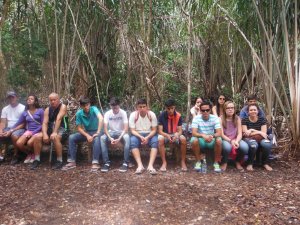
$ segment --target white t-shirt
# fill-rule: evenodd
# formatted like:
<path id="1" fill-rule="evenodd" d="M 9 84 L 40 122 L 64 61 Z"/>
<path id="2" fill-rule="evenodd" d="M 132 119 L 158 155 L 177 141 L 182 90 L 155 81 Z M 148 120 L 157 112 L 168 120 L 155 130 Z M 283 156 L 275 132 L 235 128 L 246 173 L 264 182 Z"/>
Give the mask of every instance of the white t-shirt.
<path id="1" fill-rule="evenodd" d="M 2 109 L 1 118 L 2 119 L 7 119 L 7 127 L 11 127 L 15 125 L 18 120 L 23 112 L 24 112 L 25 108 L 25 106 L 24 105 L 19 103 L 16 107 L 13 107 L 10 105 L 7 106 Z"/>
<path id="2" fill-rule="evenodd" d="M 134 128 L 137 132 L 142 133 L 147 133 L 151 132 L 151 128 L 153 127 L 157 127 L 157 119 L 156 115 L 152 111 L 148 111 L 148 114 L 144 117 L 143 117 L 140 115 L 138 115 L 138 119 L 137 116 L 137 112 L 135 111 L 136 112 L 131 113 L 129 119 L 129 126 L 130 128 Z M 137 121 L 135 123 L 136 118 L 137 118 Z M 151 117 L 151 122 L 150 120 Z"/>
<path id="3" fill-rule="evenodd" d="M 195 106 L 190 109 L 191 114 L 197 116 L 197 115 L 201 115 L 201 111 L 199 109 L 198 112 L 195 108 Z"/>
<path id="4" fill-rule="evenodd" d="M 114 114 L 112 110 L 107 111 L 104 116 L 104 123 L 109 125 L 109 132 L 113 131 L 122 132 L 124 129 L 124 124 L 128 124 L 128 120 L 126 112 L 123 110 L 121 108 L 117 114 Z"/>

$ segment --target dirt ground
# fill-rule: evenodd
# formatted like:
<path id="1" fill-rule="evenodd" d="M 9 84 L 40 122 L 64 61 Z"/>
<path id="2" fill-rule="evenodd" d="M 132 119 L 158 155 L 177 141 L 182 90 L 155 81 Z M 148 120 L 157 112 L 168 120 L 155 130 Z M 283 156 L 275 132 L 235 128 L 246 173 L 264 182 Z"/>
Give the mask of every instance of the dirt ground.
<path id="1" fill-rule="evenodd" d="M 182 173 L 173 161 L 166 172 L 153 176 L 146 172 L 140 175 L 134 175 L 135 168 L 130 169 L 127 173 L 120 173 L 118 169 L 121 163 L 121 158 L 113 159 L 112 169 L 106 174 L 99 172 L 91 173 L 89 164 L 85 162 L 79 164 L 75 170 L 69 171 L 52 171 L 46 160 L 37 171 L 30 171 L 27 165 L 23 164 L 12 166 L 7 162 L 0 165 L 1 182 L 0 187 L 0 224 L 51 224 L 55 225 L 64 224 L 119 224 L 123 225 L 138 224 L 300 224 L 300 183 L 299 162 L 293 161 L 288 162 L 277 160 L 271 163 L 275 171 L 267 172 L 258 167 L 254 172 L 239 173 L 231 166 L 226 173 L 218 174 L 212 173 L 202 174 L 192 170 L 192 160 L 188 163 L 190 170 Z M 160 160 L 157 158 L 155 167 L 159 168 Z"/>

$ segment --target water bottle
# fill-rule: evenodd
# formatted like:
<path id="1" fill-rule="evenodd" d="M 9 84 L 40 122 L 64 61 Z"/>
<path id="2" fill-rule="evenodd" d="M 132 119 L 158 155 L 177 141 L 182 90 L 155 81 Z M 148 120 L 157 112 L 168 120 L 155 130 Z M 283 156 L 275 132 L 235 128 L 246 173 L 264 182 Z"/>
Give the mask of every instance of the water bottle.
<path id="1" fill-rule="evenodd" d="M 205 158 L 202 162 L 201 171 L 203 173 L 207 173 L 207 165 L 206 160 Z"/>

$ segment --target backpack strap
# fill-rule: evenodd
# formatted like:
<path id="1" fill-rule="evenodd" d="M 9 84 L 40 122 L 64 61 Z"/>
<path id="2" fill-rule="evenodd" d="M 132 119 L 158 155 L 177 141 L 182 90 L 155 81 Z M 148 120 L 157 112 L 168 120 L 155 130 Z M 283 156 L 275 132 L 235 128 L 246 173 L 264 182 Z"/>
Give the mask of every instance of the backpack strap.
<path id="1" fill-rule="evenodd" d="M 136 113 L 134 123 L 136 123 L 139 118 L 140 115 L 138 114 L 140 114 L 137 110 Z M 148 110 L 146 115 L 152 124 L 152 118 L 149 111 Z"/>

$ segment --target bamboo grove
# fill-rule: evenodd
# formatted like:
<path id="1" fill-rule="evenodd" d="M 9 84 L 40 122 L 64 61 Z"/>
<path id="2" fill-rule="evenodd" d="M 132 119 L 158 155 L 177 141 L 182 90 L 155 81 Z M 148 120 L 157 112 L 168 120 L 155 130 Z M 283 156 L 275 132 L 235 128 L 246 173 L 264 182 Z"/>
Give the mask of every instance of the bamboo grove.
<path id="1" fill-rule="evenodd" d="M 55 91 L 66 96 L 75 96 L 84 95 L 95 96 L 95 101 L 102 107 L 111 95 L 121 96 L 127 108 L 133 107 L 136 97 L 146 96 L 153 110 L 160 111 L 164 99 L 174 95 L 179 103 L 179 110 L 187 113 L 193 98 L 199 95 L 207 98 L 222 93 L 230 97 L 241 106 L 249 93 L 256 93 L 264 104 L 266 112 L 274 118 L 282 116 L 289 126 L 288 141 L 290 149 L 299 149 L 300 141 L 300 121 L 299 32 L 299 2 L 295 0 L 226 0 L 222 1 L 212 0 L 134 0 L 122 1 L 106 0 L 62 1 L 20 0 L 5 0 L 0 3 L 1 12 L 0 31 L 0 63 L 1 89 L 3 93 L 9 88 L 13 88 L 22 93 L 39 90 L 41 92 Z"/>

